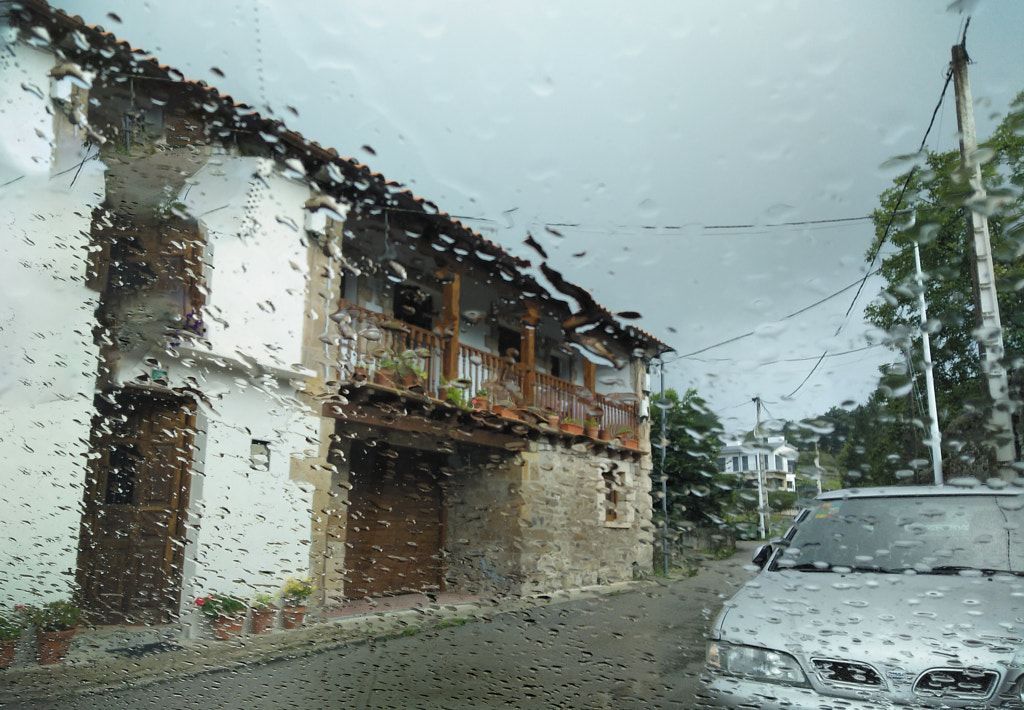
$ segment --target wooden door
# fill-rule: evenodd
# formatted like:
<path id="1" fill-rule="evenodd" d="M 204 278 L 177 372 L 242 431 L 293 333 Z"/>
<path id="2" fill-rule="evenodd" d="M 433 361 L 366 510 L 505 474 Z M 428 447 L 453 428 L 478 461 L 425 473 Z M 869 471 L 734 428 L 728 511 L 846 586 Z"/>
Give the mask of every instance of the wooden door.
<path id="1" fill-rule="evenodd" d="M 441 489 L 437 482 L 437 472 L 443 461 L 437 455 L 410 450 L 369 447 L 356 443 L 350 455 L 351 485 L 347 528 L 345 597 L 353 598 L 374 595 L 439 591 L 443 585 L 443 567 L 441 557 L 444 533 Z"/>
<path id="2" fill-rule="evenodd" d="M 167 621 L 178 613 L 182 566 L 184 559 L 184 520 L 188 502 L 192 448 L 193 408 L 189 400 L 122 391 L 113 405 L 104 401 L 94 422 L 92 440 L 93 460 L 86 488 L 79 551 L 78 575 L 82 601 L 92 619 L 108 623 Z"/>

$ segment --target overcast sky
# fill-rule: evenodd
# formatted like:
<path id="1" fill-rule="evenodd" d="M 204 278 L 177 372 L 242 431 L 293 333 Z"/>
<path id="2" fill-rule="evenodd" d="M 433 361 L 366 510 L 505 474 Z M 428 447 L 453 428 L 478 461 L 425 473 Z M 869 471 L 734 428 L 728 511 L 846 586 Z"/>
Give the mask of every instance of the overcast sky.
<path id="1" fill-rule="evenodd" d="M 731 427 L 753 426 L 753 396 L 762 397 L 771 416 L 800 419 L 848 400 L 863 401 L 872 388 L 877 366 L 893 357 L 881 347 L 869 348 L 860 312 L 880 286 L 871 280 L 847 319 L 855 287 L 794 318 L 784 318 L 859 281 L 873 230 L 868 221 L 770 227 L 778 223 L 858 217 L 868 215 L 897 173 L 880 167 L 888 158 L 917 150 L 943 85 L 952 45 L 958 41 L 966 8 L 973 13 L 967 40 L 979 135 L 986 136 L 1024 85 L 1024 2 L 1005 0 L 948 4 L 948 0 L 764 1 L 519 2 L 441 1 L 342 2 L 77 0 L 56 4 L 245 103 L 269 111 L 308 138 L 358 160 L 409 188 L 515 253 L 539 263 L 539 256 L 521 243 L 529 231 L 548 251 L 549 263 L 614 311 L 635 310 L 644 315 L 638 324 L 685 355 L 751 331 L 756 335 L 688 357 L 668 357 L 667 386 L 681 389 L 694 385 Z M 951 89 L 928 146 L 944 150 L 956 147 L 956 121 Z M 834 353 L 800 386 L 824 351 Z"/>

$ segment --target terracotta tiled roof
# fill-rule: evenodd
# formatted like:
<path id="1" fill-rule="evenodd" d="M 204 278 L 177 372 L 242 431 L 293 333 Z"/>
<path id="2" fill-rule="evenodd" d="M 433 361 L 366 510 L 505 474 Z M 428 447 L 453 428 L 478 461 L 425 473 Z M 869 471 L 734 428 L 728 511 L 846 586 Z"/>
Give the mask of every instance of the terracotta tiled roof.
<path id="1" fill-rule="evenodd" d="M 218 115 L 226 126 L 275 136 L 289 147 L 297 157 L 332 165 L 343 178 L 336 190 L 348 184 L 361 186 L 362 196 L 373 198 L 379 207 L 410 211 L 443 222 L 443 234 L 461 243 L 471 252 L 485 253 L 500 267 L 518 286 L 564 311 L 567 323 L 579 321 L 578 325 L 610 327 L 616 339 L 652 347 L 661 353 L 673 349 L 643 329 L 624 323 L 611 311 L 597 303 L 585 289 L 565 281 L 557 272 L 542 264 L 539 269 L 557 290 L 578 302 L 580 310 L 573 313 L 571 307 L 523 271 L 533 267 L 531 262 L 511 254 L 498 244 L 477 233 L 433 204 L 353 159 L 341 157 L 334 148 L 326 148 L 287 128 L 281 120 L 267 117 L 200 80 L 188 80 L 180 70 L 162 64 L 147 52 L 133 47 L 98 25 L 88 25 L 79 16 L 71 16 L 41 0 L 17 0 L 11 4 L 11 21 L 32 28 L 39 42 L 52 44 L 69 56 L 85 63 L 119 66 L 126 73 L 171 81 L 195 92 L 211 104 L 211 116 Z"/>

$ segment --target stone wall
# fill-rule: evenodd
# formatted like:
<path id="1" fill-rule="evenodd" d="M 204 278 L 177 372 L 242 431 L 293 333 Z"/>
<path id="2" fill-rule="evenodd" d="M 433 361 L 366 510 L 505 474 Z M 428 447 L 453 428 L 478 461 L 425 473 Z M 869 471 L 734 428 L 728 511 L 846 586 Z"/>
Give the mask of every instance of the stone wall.
<path id="1" fill-rule="evenodd" d="M 463 453 L 458 469 L 446 485 L 447 539 L 447 588 L 474 593 L 520 594 L 551 591 L 633 578 L 634 570 L 649 572 L 652 562 L 650 467 L 646 462 L 618 456 L 597 456 L 544 442 L 531 442 L 526 451 L 509 459 L 503 454 Z M 608 520 L 606 489 L 610 482 L 616 489 L 616 520 Z"/>
<path id="2" fill-rule="evenodd" d="M 521 545 L 521 510 L 523 503 L 521 492 L 523 464 L 519 455 L 511 457 L 500 452 L 492 453 L 475 448 L 462 451 L 457 469 L 445 484 L 446 528 L 446 584 L 448 589 L 474 593 L 509 594 L 518 592 L 522 579 L 520 559 Z"/>
<path id="3" fill-rule="evenodd" d="M 630 579 L 636 571 L 650 571 L 652 531 L 649 463 L 614 454 L 602 456 L 535 441 L 523 455 L 524 463 L 522 493 L 522 593 L 542 592 Z M 616 503 L 609 503 L 607 492 L 610 485 L 615 491 Z M 609 520 L 608 508 L 615 508 L 615 519 Z"/>
<path id="4" fill-rule="evenodd" d="M 649 572 L 652 566 L 651 482 L 649 456 L 638 460 L 623 454 L 598 455 L 537 440 L 519 454 L 469 445 L 459 446 L 442 475 L 445 535 L 445 586 L 447 590 L 475 594 L 529 594 L 631 579 L 636 571 Z M 326 605 L 340 604 L 344 597 L 348 437 L 337 440 L 332 458 L 335 470 L 328 504 L 317 507 L 324 525 L 322 580 Z M 609 503 L 609 489 L 614 490 L 614 503 Z M 614 508 L 614 519 L 609 519 L 608 509 Z M 412 441 L 390 442 L 408 445 Z"/>

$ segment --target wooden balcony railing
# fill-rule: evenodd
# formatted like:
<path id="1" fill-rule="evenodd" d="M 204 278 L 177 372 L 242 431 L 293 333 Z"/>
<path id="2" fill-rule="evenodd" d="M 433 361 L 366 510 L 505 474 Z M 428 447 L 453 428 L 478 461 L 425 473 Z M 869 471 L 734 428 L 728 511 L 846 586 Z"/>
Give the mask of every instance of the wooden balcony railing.
<path id="1" fill-rule="evenodd" d="M 634 395 L 608 396 L 592 393 L 585 388 L 549 374 L 535 371 L 527 379 L 523 366 L 504 357 L 459 343 L 457 357 L 458 375 L 447 383 L 442 375 L 441 366 L 445 340 L 434 332 L 399 322 L 387 316 L 350 303 L 342 303 L 340 324 L 342 334 L 337 353 L 343 379 L 347 379 L 356 365 L 378 368 L 387 360 L 402 358 L 425 371 L 424 394 L 442 399 L 444 387 L 453 386 L 464 390 L 463 401 L 467 402 L 480 390 L 486 390 L 493 401 L 514 406 L 531 406 L 581 421 L 597 419 L 601 426 L 614 434 L 624 430 L 638 431 L 638 403 Z M 530 391 L 524 391 L 524 382 L 532 380 Z"/>
<path id="2" fill-rule="evenodd" d="M 410 365 L 421 369 L 425 372 L 424 393 L 438 398 L 441 387 L 440 357 L 443 351 L 443 341 L 438 335 L 430 331 L 400 322 L 379 313 L 351 304 L 344 304 L 341 311 L 348 318 L 338 322 L 342 330 L 342 338 L 338 348 L 338 360 L 343 372 L 342 376 L 347 378 L 355 367 L 362 365 L 371 368 L 380 368 L 386 361 L 399 359 Z"/>

